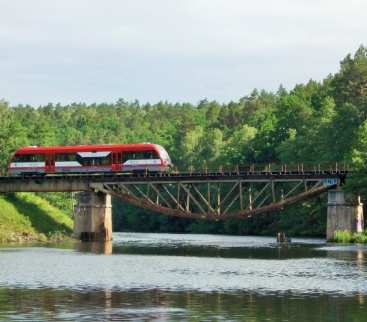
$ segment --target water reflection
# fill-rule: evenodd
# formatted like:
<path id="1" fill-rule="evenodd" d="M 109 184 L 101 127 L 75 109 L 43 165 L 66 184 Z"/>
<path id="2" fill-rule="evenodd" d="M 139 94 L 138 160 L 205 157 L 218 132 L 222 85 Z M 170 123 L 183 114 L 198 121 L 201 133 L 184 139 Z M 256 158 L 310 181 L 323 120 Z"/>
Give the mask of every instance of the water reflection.
<path id="1" fill-rule="evenodd" d="M 358 321 L 366 321 L 365 295 L 356 295 L 348 297 L 338 297 L 327 295 L 318 295 L 303 297 L 290 294 L 279 294 L 259 295 L 255 293 L 229 293 L 217 292 L 211 293 L 189 292 L 169 292 L 162 290 L 132 291 L 128 292 L 116 291 L 110 289 L 79 292 L 68 290 L 42 289 L 38 290 L 13 289 L 0 289 L 0 321 L 74 321 L 216 321 L 268 321 L 272 322 L 285 321 L 323 322 Z"/>
<path id="2" fill-rule="evenodd" d="M 107 241 L 109 242 L 76 242 L 74 245 L 75 250 L 79 251 L 80 252 L 88 252 L 92 253 L 97 254 L 111 255 L 113 251 L 113 245 L 112 241 Z"/>
<path id="3" fill-rule="evenodd" d="M 79 243 L 29 247 L 0 248 L 0 321 L 210 321 L 295 321 L 299 322 L 366 321 L 367 271 L 366 259 L 367 247 L 360 245 L 344 246 L 329 244 L 319 240 L 297 240 L 287 245 L 276 245 L 274 238 L 197 235 L 148 234 L 124 234 L 114 234 L 114 243 Z"/>
<path id="4" fill-rule="evenodd" d="M 322 257 L 327 254 L 323 251 L 317 249 L 317 246 L 324 245 L 324 241 L 320 240 L 295 239 L 294 243 L 286 244 L 277 244 L 275 238 L 267 237 L 241 236 L 195 235 L 169 234 L 114 234 L 114 247 L 113 252 L 116 254 L 135 254 L 148 255 L 200 257 L 242 258 L 263 259 L 281 259 Z"/>
<path id="5" fill-rule="evenodd" d="M 366 245 L 357 245 L 359 244 L 351 245 L 345 245 L 341 246 L 341 245 L 334 244 L 326 247 L 321 247 L 319 250 L 326 252 L 326 256 L 335 258 L 340 260 L 351 261 L 355 262 L 358 266 L 363 267 L 365 266 L 367 258 L 366 259 L 367 249 Z"/>

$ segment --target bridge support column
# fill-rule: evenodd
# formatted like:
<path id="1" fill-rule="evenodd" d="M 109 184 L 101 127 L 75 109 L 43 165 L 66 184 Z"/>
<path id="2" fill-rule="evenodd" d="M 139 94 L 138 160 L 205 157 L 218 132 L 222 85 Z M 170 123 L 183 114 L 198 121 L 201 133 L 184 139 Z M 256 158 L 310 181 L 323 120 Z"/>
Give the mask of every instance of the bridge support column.
<path id="1" fill-rule="evenodd" d="M 364 228 L 363 213 L 363 205 L 360 201 L 360 197 L 356 200 L 348 200 L 345 196 L 344 191 L 340 190 L 329 190 L 328 195 L 327 225 L 327 231 L 326 233 L 328 241 L 332 240 L 336 231 L 340 230 L 345 231 L 352 232 L 362 232 Z"/>
<path id="2" fill-rule="evenodd" d="M 74 211 L 74 237 L 83 241 L 108 241 L 112 240 L 112 216 L 111 195 L 102 193 L 88 192 L 83 192 L 78 194 L 77 201 Z"/>

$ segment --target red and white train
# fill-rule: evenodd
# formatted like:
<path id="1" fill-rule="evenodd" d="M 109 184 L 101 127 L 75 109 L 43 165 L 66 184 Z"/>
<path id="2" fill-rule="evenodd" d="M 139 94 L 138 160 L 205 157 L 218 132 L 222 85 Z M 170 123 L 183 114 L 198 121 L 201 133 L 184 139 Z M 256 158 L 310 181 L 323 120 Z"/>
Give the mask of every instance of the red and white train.
<path id="1" fill-rule="evenodd" d="M 144 171 L 155 172 L 168 172 L 172 165 L 171 160 L 166 150 L 160 145 L 148 143 L 140 143 L 138 144 L 119 144 L 97 145 L 62 146 L 42 147 L 33 146 L 20 148 L 15 152 L 9 164 L 8 171 L 9 175 L 16 176 L 30 174 L 47 174 L 70 173 L 92 173 L 115 172 L 140 172 Z"/>

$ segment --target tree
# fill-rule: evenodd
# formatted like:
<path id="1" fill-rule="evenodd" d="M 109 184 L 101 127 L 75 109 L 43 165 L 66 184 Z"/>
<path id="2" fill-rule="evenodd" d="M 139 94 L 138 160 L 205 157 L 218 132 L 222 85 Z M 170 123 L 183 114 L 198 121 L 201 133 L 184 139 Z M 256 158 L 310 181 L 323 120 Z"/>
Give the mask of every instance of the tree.
<path id="1" fill-rule="evenodd" d="M 246 124 L 243 125 L 235 131 L 228 141 L 224 148 L 223 155 L 223 163 L 230 165 L 242 165 L 246 164 L 253 163 L 255 158 L 254 142 L 253 141 L 257 133 L 257 129 Z"/>

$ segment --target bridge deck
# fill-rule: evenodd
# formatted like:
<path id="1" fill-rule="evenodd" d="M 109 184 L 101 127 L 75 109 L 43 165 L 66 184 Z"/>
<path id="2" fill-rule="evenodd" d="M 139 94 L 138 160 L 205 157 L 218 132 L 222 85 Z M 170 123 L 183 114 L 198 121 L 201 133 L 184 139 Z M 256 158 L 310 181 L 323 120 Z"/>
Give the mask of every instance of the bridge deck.
<path id="1" fill-rule="evenodd" d="M 279 182 L 296 181 L 294 180 L 314 181 L 322 179 L 336 179 L 343 183 L 346 176 L 351 172 L 339 170 L 341 171 L 320 171 L 262 172 L 258 171 L 252 172 L 197 172 L 163 173 L 133 174 L 119 173 L 87 174 L 47 175 L 23 176 L 4 176 L 0 177 L 0 192 L 14 192 L 31 191 L 38 192 L 42 191 L 57 192 L 87 191 L 91 190 L 90 183 L 160 183 L 165 184 L 181 182 L 185 183 L 212 182 L 231 182 L 240 180 L 246 182 L 266 182 L 270 181 Z"/>

